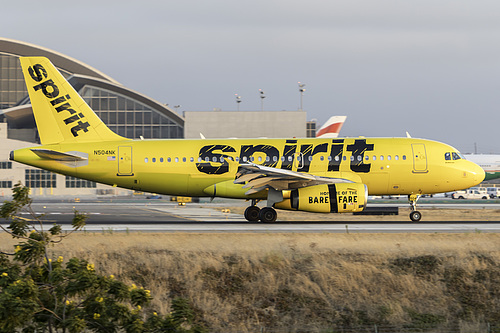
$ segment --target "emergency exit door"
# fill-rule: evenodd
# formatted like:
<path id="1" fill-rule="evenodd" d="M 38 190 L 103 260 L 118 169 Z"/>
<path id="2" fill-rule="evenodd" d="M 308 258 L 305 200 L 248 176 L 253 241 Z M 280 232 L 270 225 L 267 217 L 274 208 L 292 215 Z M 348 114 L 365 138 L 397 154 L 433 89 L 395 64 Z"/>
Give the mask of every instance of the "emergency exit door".
<path id="1" fill-rule="evenodd" d="M 133 175 L 132 164 L 132 147 L 128 146 L 119 146 L 118 149 L 118 171 L 117 175 L 120 176 L 129 176 Z"/>

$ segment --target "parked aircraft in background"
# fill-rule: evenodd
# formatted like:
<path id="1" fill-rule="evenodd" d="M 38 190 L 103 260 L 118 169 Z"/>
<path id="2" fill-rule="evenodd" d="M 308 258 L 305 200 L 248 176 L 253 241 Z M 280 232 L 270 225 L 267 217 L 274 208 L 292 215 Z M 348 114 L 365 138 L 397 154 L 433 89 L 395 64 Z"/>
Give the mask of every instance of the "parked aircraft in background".
<path id="1" fill-rule="evenodd" d="M 500 155 L 496 154 L 463 154 L 466 159 L 475 163 L 482 167 L 485 172 L 485 179 L 483 180 L 488 180 L 500 178 Z"/>
<path id="2" fill-rule="evenodd" d="M 325 123 L 321 128 L 317 130 L 316 134 L 316 138 L 337 138 L 342 127 L 346 119 L 346 116 L 331 116 Z"/>
<path id="3" fill-rule="evenodd" d="M 252 204 L 244 211 L 248 221 L 274 222 L 278 216 L 274 208 L 326 213 L 358 212 L 366 208 L 367 195 L 408 195 L 412 210 L 409 217 L 414 221 L 420 220 L 421 214 L 416 209 L 416 202 L 420 195 L 465 189 L 480 183 L 484 177 L 484 171 L 477 165 L 464 159 L 455 148 L 440 142 L 409 138 L 355 138 L 333 139 L 322 138 L 284 139 L 207 139 L 131 140 L 113 133 L 98 117 L 47 58 L 40 57 L 21 57 L 21 64 L 29 94 L 42 146 L 15 150 L 10 153 L 11 160 L 59 173 L 120 187 L 166 195 L 219 197 L 249 199 Z M 267 200 L 266 206 L 261 209 L 256 205 L 259 200 Z"/>

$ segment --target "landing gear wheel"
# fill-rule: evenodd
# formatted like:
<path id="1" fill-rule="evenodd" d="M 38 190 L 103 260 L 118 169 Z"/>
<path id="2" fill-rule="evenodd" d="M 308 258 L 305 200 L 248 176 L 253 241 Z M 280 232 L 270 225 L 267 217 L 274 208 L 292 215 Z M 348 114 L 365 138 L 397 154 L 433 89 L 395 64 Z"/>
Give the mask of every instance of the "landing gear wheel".
<path id="1" fill-rule="evenodd" d="M 261 209 L 259 215 L 259 219 L 264 223 L 268 223 L 275 222 L 277 218 L 277 212 L 271 207 L 265 207 Z"/>
<path id="2" fill-rule="evenodd" d="M 259 221 L 259 218 L 260 208 L 254 205 L 247 207 L 244 213 L 244 217 L 250 222 L 255 222 Z"/>
<path id="3" fill-rule="evenodd" d="M 410 218 L 413 222 L 417 222 L 420 221 L 422 216 L 420 212 L 418 211 L 412 211 L 410 214 Z"/>

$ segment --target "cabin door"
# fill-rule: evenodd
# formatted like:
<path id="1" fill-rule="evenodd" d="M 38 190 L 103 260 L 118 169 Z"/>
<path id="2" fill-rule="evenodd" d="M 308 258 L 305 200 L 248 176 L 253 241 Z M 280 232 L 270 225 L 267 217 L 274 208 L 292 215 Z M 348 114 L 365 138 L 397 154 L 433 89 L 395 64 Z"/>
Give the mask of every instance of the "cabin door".
<path id="1" fill-rule="evenodd" d="M 427 167 L 427 159 L 425 145 L 420 143 L 416 144 L 412 144 L 413 160 L 413 172 L 416 173 L 424 173 L 428 172 Z"/>
<path id="2" fill-rule="evenodd" d="M 133 175 L 132 164 L 132 147 L 128 146 L 119 146 L 118 149 L 118 176 L 129 176 Z"/>

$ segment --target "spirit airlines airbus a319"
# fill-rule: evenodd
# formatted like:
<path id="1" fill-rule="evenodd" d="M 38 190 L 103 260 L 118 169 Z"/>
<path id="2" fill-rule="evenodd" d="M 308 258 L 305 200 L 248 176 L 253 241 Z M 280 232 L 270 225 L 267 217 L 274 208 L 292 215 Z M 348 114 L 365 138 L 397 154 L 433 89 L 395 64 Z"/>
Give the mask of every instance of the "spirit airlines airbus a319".
<path id="1" fill-rule="evenodd" d="M 408 195 L 411 206 L 410 220 L 419 221 L 422 215 L 416 210 L 416 201 L 420 195 L 464 189 L 480 183 L 484 177 L 484 171 L 477 165 L 462 158 L 457 149 L 445 144 L 428 140 L 408 138 L 328 138 L 187 140 L 183 139 L 153 140 L 131 140 L 117 135 L 105 125 L 57 70 L 48 59 L 41 57 L 25 57 L 20 58 L 42 146 L 11 151 L 11 160 L 55 172 L 124 188 L 169 195 L 250 199 L 252 204 L 245 211 L 246 220 L 252 221 L 273 222 L 277 217 L 276 209 L 296 210 L 321 213 L 359 212 L 365 209 L 368 195 Z M 259 200 L 267 200 L 267 205 L 261 209 L 255 205 Z"/>

